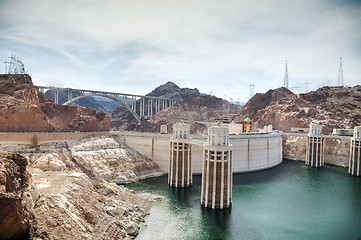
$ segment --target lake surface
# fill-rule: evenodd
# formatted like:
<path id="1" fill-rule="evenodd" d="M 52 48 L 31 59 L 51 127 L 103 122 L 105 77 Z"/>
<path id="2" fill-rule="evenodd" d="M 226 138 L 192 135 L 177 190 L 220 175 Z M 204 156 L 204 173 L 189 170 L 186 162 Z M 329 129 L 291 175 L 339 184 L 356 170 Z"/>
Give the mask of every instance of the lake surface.
<path id="1" fill-rule="evenodd" d="M 151 213 L 146 219 L 146 225 L 142 226 L 137 239 L 245 239 L 249 240 L 278 239 L 328 239 L 361 239 L 361 178 L 354 177 L 347 174 L 347 169 L 328 166 L 321 169 L 308 168 L 301 162 L 285 161 L 280 165 L 271 169 L 254 173 L 234 174 L 232 208 L 224 210 L 213 210 L 205 208 L 200 205 L 201 186 L 201 176 L 193 176 L 193 186 L 189 188 L 175 188 L 167 186 L 167 176 L 150 179 L 126 186 L 136 192 L 149 192 L 164 196 L 165 200 L 152 206 Z"/>

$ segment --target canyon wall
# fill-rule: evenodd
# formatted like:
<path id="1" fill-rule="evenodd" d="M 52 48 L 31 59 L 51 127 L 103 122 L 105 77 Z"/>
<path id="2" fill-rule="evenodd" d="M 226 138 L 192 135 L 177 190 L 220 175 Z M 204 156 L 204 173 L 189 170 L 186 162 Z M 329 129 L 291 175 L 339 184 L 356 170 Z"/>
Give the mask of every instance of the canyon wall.
<path id="1" fill-rule="evenodd" d="M 109 131 L 110 127 L 110 117 L 104 113 L 96 111 L 90 108 L 79 107 L 75 106 L 67 106 L 56 104 L 39 92 L 33 84 L 29 75 L 25 74 L 0 74 L 0 132 L 33 132 L 38 131 L 42 132 L 57 131 Z"/>

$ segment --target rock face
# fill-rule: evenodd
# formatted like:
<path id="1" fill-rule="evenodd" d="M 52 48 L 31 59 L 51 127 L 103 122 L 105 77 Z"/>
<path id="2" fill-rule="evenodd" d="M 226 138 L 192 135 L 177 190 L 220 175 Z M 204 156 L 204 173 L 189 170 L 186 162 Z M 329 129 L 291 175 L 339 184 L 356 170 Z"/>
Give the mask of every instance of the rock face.
<path id="1" fill-rule="evenodd" d="M 0 131 L 76 131 L 108 131 L 110 128 L 110 117 L 104 113 L 97 113 L 94 109 L 80 107 L 66 106 L 55 104 L 41 93 L 37 91 L 36 87 L 32 83 L 30 76 L 26 75 L 6 74 L 0 74 Z"/>
<path id="2" fill-rule="evenodd" d="M 79 172 L 67 172 L 61 171 L 51 172 L 44 172 L 34 169 L 32 173 L 34 180 L 34 185 L 38 187 L 40 196 L 33 210 L 37 225 L 34 237 L 38 237 L 48 239 L 129 239 L 137 235 L 139 230 L 138 224 L 143 221 L 155 199 L 153 196 L 147 196 L 137 195 L 126 189 L 113 184 L 97 180 L 91 180 L 86 174 Z"/>
<path id="3" fill-rule="evenodd" d="M 152 117 L 143 118 L 141 123 L 139 126 L 134 120 L 130 113 L 123 108 L 119 108 L 114 111 L 112 115 L 112 127 L 121 129 L 151 132 L 159 132 L 161 125 L 167 125 L 170 132 L 174 123 L 181 120 L 185 120 L 191 124 L 191 133 L 205 133 L 208 127 L 198 122 L 214 120 L 216 118 L 238 112 L 239 107 L 217 97 L 209 95 L 202 95 L 197 89 L 179 88 L 175 83 L 169 82 L 158 87 L 146 96 L 164 97 L 176 99 L 177 103 L 175 106 L 165 109 Z"/>
<path id="4" fill-rule="evenodd" d="M 323 125 L 323 133 L 331 133 L 333 128 L 352 128 L 361 124 L 361 86 L 353 87 L 324 87 L 312 92 L 301 94 L 294 94 L 285 88 L 281 88 L 274 90 L 270 90 L 263 94 L 257 94 L 249 100 L 241 114 L 239 120 L 249 117 L 253 120 L 254 126 L 261 128 L 265 125 L 272 124 L 275 129 L 289 129 L 292 127 L 307 127 L 312 123 Z"/>
<path id="5" fill-rule="evenodd" d="M 142 155 L 133 149 L 127 146 L 118 136 L 108 135 L 102 137 L 86 138 L 84 139 L 40 145 L 37 149 L 29 149 L 21 153 L 28 158 L 31 165 L 44 171 L 66 171 L 73 170 L 85 172 L 92 178 L 97 180 L 111 182 L 119 184 L 131 183 L 143 179 L 151 177 L 159 176 L 164 174 L 156 163 Z"/>
<path id="6" fill-rule="evenodd" d="M 139 225 L 143 221 L 154 201 L 162 200 L 159 196 L 147 194 L 135 194 L 122 186 L 115 184 L 133 182 L 144 178 L 163 174 L 156 163 L 144 157 L 128 146 L 116 136 L 104 135 L 103 137 L 91 138 L 46 144 L 31 148 L 27 146 L 16 146 L 12 149 L 8 146 L 0 146 L 22 154 L 0 153 L 0 239 L 14 238 L 25 239 L 131 239 L 138 235 Z"/>
<path id="7" fill-rule="evenodd" d="M 177 99 L 182 89 L 172 82 L 169 81 L 169 82 L 158 87 L 151 92 L 146 95 L 147 96 L 163 97 L 168 98 L 172 98 Z"/>
<path id="8" fill-rule="evenodd" d="M 26 191 L 29 184 L 29 175 L 26 169 L 27 163 L 27 159 L 18 154 L 12 154 L 5 152 L 0 152 L 0 230 L 0 239 L 21 239 L 28 238 L 32 227 L 33 218 L 31 210 L 32 206 L 27 204 L 26 200 L 28 193 Z"/>

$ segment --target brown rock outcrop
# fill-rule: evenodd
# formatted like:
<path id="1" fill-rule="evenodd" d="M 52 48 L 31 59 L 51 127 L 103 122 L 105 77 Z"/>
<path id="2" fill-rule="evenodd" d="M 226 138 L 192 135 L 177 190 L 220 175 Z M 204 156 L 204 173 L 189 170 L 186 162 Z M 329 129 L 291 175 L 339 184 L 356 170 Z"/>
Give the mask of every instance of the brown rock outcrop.
<path id="1" fill-rule="evenodd" d="M 29 183 L 29 175 L 26 169 L 27 163 L 27 159 L 18 154 L 11 154 L 3 152 L 0 152 L 0 227 L 0 239 L 23 239 L 29 237 L 30 225 L 29 216 L 32 212 L 28 212 L 25 205 L 27 204 L 22 201 L 22 196 Z"/>
<path id="2" fill-rule="evenodd" d="M 204 133 L 208 127 L 198 122 L 207 121 L 212 121 L 217 118 L 231 114 L 235 114 L 240 108 L 236 105 L 231 104 L 225 100 L 209 95 L 200 94 L 199 89 L 179 88 L 176 84 L 169 82 L 158 87 L 146 96 L 151 96 L 171 98 L 177 100 L 177 104 L 175 106 L 167 108 L 151 117 L 143 118 L 140 125 L 136 122 L 129 112 L 122 108 L 119 108 L 114 111 L 112 115 L 112 127 L 128 130 L 134 130 L 144 132 L 160 132 L 160 125 L 168 125 L 168 131 L 171 132 L 173 124 L 181 120 L 185 120 L 191 124 L 191 133 Z M 145 105 L 145 109 L 147 109 L 147 105 Z"/>
<path id="3" fill-rule="evenodd" d="M 307 127 L 312 123 L 323 125 L 323 133 L 331 133 L 333 128 L 352 128 L 361 124 L 361 86 L 353 87 L 325 87 L 303 94 L 294 94 L 285 88 L 281 88 L 274 90 L 270 90 L 263 94 L 257 94 L 249 100 L 237 121 L 240 121 L 247 117 L 251 118 L 255 127 L 261 128 L 265 125 L 272 124 L 275 129 L 289 129 L 292 127 Z"/>
<path id="4" fill-rule="evenodd" d="M 13 131 L 17 132 L 24 131 L 108 131 L 110 128 L 110 117 L 104 113 L 97 113 L 94 109 L 72 106 L 67 106 L 55 104 L 41 93 L 37 91 L 36 87 L 32 83 L 30 76 L 26 75 L 6 74 L 0 74 L 0 131 Z"/>

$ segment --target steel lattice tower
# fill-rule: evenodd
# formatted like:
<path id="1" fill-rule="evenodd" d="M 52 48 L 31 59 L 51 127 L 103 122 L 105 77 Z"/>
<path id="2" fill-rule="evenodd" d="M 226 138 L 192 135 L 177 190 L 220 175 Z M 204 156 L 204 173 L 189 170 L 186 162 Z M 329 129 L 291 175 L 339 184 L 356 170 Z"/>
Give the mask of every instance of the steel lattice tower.
<path id="1" fill-rule="evenodd" d="M 255 90 L 255 85 L 253 81 L 251 84 L 250 82 L 249 88 L 250 86 L 249 95 L 249 99 L 253 97 L 255 93 L 254 94 Z"/>
<path id="2" fill-rule="evenodd" d="M 286 59 L 285 69 L 285 73 L 283 86 L 288 89 L 289 87 L 288 74 L 288 70 L 287 61 Z"/>
<path id="3" fill-rule="evenodd" d="M 340 86 L 344 86 L 343 70 L 342 62 L 342 58 L 340 58 L 339 70 L 338 79 L 338 85 Z"/>

